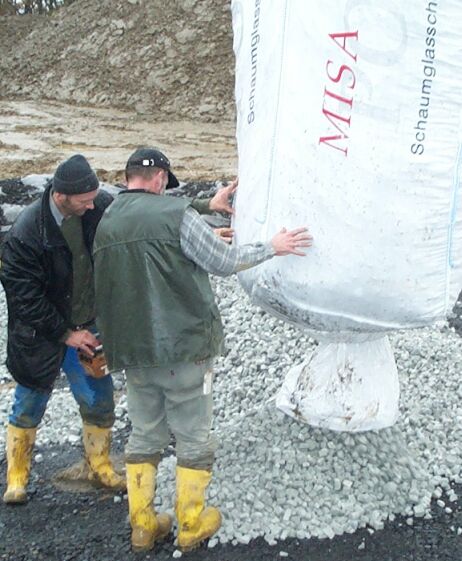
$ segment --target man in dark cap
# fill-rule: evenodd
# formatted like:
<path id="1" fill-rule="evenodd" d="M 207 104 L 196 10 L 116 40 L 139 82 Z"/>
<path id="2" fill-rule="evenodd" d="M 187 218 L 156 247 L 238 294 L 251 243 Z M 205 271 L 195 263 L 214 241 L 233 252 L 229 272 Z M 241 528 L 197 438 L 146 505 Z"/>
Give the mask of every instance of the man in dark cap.
<path id="1" fill-rule="evenodd" d="M 268 242 L 236 246 L 228 245 L 215 235 L 196 211 L 190 200 L 164 196 L 165 189 L 175 180 L 167 157 L 156 149 L 147 148 L 137 151 L 128 159 L 126 170 L 128 189 L 119 194 L 99 223 L 94 246 L 97 321 L 101 331 L 110 370 L 126 369 L 128 412 L 133 426 L 126 450 L 127 486 L 133 550 L 148 550 L 171 530 L 172 521 L 167 514 L 156 514 L 154 508 L 155 478 L 162 451 L 169 444 L 169 427 L 175 435 L 177 460 L 175 510 L 178 523 L 178 546 L 185 551 L 194 548 L 217 531 L 221 523 L 221 514 L 217 508 L 205 505 L 205 493 L 211 479 L 215 445 L 211 432 L 212 406 L 213 357 L 220 353 L 223 337 L 222 325 L 207 273 L 226 276 L 279 255 L 305 255 L 300 249 L 311 245 L 311 237 L 303 227 L 289 232 L 283 229 Z M 232 183 L 223 193 L 226 198 L 236 187 Z M 217 200 L 211 199 L 208 208 L 217 209 Z"/>
<path id="2" fill-rule="evenodd" d="M 60 164 L 40 199 L 23 210 L 4 240 L 0 274 L 8 305 L 8 328 L 7 365 L 17 384 L 7 432 L 7 487 L 3 502 L 12 504 L 27 502 L 26 486 L 29 478 L 32 452 L 37 428 L 44 414 L 54 383 L 62 368 L 66 374 L 73 394 L 79 406 L 83 422 L 83 442 L 89 479 L 106 488 L 123 491 L 126 480 L 114 471 L 109 455 L 111 428 L 115 420 L 112 378 L 108 376 L 96 378 L 88 376 L 78 358 L 77 350 L 91 357 L 99 342 L 95 336 L 94 323 L 95 312 L 93 276 L 92 247 L 96 228 L 106 207 L 113 201 L 108 193 L 98 190 L 99 184 L 97 177 L 84 156 L 77 154 Z"/>

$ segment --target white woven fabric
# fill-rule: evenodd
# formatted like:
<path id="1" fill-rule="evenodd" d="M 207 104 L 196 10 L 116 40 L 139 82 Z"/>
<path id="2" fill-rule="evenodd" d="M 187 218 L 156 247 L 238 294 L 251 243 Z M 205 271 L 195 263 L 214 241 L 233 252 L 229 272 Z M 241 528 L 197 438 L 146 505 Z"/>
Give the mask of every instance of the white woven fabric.
<path id="1" fill-rule="evenodd" d="M 306 257 L 280 257 L 240 274 L 240 281 L 254 302 L 280 317 L 339 341 L 348 341 L 358 333 L 377 333 L 432 324 L 450 312 L 462 286 L 462 211 L 460 182 L 462 174 L 461 109 L 462 73 L 462 5 L 459 0 L 449 0 L 444 3 L 417 0 L 380 2 L 373 0 L 327 0 L 313 4 L 302 0 L 234 0 L 232 4 L 236 65 L 237 136 L 239 157 L 239 184 L 234 225 L 238 244 L 268 239 L 282 227 L 308 226 L 315 240 Z M 392 358 L 384 384 L 393 387 L 394 364 Z"/>

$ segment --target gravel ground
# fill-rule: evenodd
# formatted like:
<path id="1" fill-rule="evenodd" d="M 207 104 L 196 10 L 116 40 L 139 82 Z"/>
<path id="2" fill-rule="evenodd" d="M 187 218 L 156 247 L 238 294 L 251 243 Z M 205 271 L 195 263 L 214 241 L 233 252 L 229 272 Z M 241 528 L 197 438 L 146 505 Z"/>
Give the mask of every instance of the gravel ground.
<path id="1" fill-rule="evenodd" d="M 302 425 L 278 412 L 271 401 L 289 364 L 316 344 L 301 332 L 249 305 L 235 279 L 215 279 L 214 283 L 227 329 L 227 355 L 217 361 L 215 429 L 220 442 L 210 500 L 221 507 L 225 522 L 216 539 L 210 540 L 205 559 L 245 559 L 251 550 L 252 559 L 280 558 L 280 552 L 289 554 L 289 558 L 320 559 L 328 552 L 331 560 L 347 559 L 354 553 L 358 559 L 458 559 L 455 552 L 462 544 L 462 519 L 457 496 L 462 492 L 460 473 L 461 412 L 458 374 L 462 360 L 462 342 L 449 326 L 392 335 L 402 385 L 401 418 L 395 427 L 376 433 L 336 434 Z M 38 435 L 32 482 L 33 500 L 24 508 L 0 509 L 0 518 L 5 535 L 3 559 L 104 559 L 127 551 L 126 502 L 122 499 L 88 493 L 67 493 L 54 488 L 50 474 L 80 456 L 80 424 L 77 408 L 62 380 L 55 391 Z M 160 466 L 156 504 L 163 509 L 172 510 L 175 457 L 168 455 Z M 119 450 L 127 434 L 125 395 L 120 391 L 117 409 L 116 438 Z M 13 390 L 5 386 L 1 394 L 0 421 L 5 423 Z M 169 558 L 176 552 L 172 537 L 156 554 L 156 558 Z M 26 543 L 16 541 L 13 529 L 20 526 L 30 537 Z M 44 540 L 43 512 L 53 530 Z M 59 537 L 60 519 L 65 519 L 67 541 Z M 0 301 L 0 316 L 2 324 L 7 312 Z M 116 381 L 118 389 L 124 386 L 120 376 Z M 90 524 L 96 516 L 99 524 Z M 31 540 L 36 542 L 31 553 Z M 0 442 L 3 449 L 3 431 Z"/>
<path id="2" fill-rule="evenodd" d="M 163 544 L 159 544 L 150 554 L 132 554 L 129 549 L 129 528 L 127 520 L 127 503 L 124 497 L 94 492 L 76 493 L 57 491 L 50 482 L 50 473 L 78 458 L 78 449 L 50 447 L 45 461 L 35 466 L 32 481 L 33 499 L 25 506 L 8 508 L 0 504 L 0 559 L 11 561 L 96 561 L 154 560 L 165 561 L 174 559 L 176 548 L 171 537 Z M 289 538 L 272 547 L 261 538 L 253 540 L 247 545 L 224 545 L 209 549 L 205 547 L 182 556 L 189 561 L 275 561 L 279 560 L 310 561 L 460 561 L 462 513 L 457 504 L 452 514 L 448 514 L 433 500 L 431 520 L 417 519 L 411 527 L 402 516 L 391 522 L 386 522 L 383 530 L 361 529 L 350 535 L 337 536 L 330 540 Z M 3 464 L 0 468 L 2 479 L 5 469 Z M 462 492 L 462 486 L 456 486 L 456 492 Z"/>
<path id="3" fill-rule="evenodd" d="M 234 278 L 213 280 L 226 329 L 226 355 L 216 361 L 214 429 L 219 442 L 214 479 L 209 491 L 210 502 L 219 505 L 225 519 L 222 529 L 203 549 L 187 555 L 188 559 L 298 559 L 339 561 L 349 559 L 390 561 L 459 560 L 462 543 L 462 518 L 458 497 L 461 493 L 462 408 L 459 381 L 462 359 L 462 342 L 456 332 L 460 326 L 460 307 L 450 322 L 437 328 L 391 334 L 401 382 L 400 420 L 394 427 L 382 431 L 357 434 L 334 433 L 300 424 L 274 408 L 274 397 L 289 366 L 301 360 L 317 344 L 301 331 L 252 306 Z M 129 553 L 126 498 L 105 493 L 63 491 L 55 487 L 51 474 L 80 457 L 80 421 L 76 406 L 63 379 L 58 381 L 38 435 L 31 482 L 32 500 L 24 507 L 12 508 L 0 507 L 0 560 L 90 560 L 150 558 L 165 559 L 178 556 L 172 537 L 150 555 L 136 556 Z M 156 506 L 171 512 L 173 507 L 175 459 L 170 450 L 160 465 Z M 116 449 L 121 452 L 129 427 L 122 376 L 115 378 L 118 391 Z M 13 392 L 3 365 L 0 370 L 0 424 L 5 425 Z M 6 326 L 6 306 L 0 293 L 0 325 Z M 4 361 L 5 329 L 0 330 L 0 362 Z M 6 469 L 3 450 L 0 454 L 0 477 L 3 484 Z M 4 431 L 0 431 L 0 450 L 4 448 Z"/>

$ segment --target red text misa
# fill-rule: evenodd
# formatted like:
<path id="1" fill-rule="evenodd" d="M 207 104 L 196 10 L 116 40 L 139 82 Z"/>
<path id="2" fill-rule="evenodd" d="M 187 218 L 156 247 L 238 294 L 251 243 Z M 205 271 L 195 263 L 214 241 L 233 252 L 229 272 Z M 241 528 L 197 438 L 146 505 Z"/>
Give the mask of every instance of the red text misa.
<path id="1" fill-rule="evenodd" d="M 329 81 L 324 90 L 322 112 L 325 119 L 326 128 L 325 135 L 319 138 L 319 143 L 343 153 L 346 158 L 348 154 L 348 135 L 350 126 L 353 103 L 353 93 L 356 83 L 356 77 L 352 66 L 357 60 L 356 51 L 359 31 L 328 34 L 330 38 L 335 42 L 338 48 L 338 57 L 333 60 L 328 60 L 326 64 L 326 73 Z M 340 90 L 344 94 L 345 90 L 352 90 L 348 96 L 340 95 Z"/>

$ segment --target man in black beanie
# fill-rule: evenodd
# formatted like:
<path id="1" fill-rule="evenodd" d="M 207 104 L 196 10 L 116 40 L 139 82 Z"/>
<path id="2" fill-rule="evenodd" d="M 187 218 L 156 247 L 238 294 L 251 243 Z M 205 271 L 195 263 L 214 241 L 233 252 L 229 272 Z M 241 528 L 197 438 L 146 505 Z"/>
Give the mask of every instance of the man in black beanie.
<path id="1" fill-rule="evenodd" d="M 41 197 L 22 212 L 4 240 L 0 273 L 8 304 L 8 328 L 7 365 L 17 384 L 7 432 L 7 489 L 4 495 L 4 502 L 13 504 L 27 502 L 26 486 L 29 478 L 32 452 L 37 428 L 43 416 L 54 382 L 62 368 L 66 374 L 73 394 L 79 406 L 83 422 L 83 442 L 89 479 L 102 486 L 116 490 L 125 490 L 125 480 L 114 471 L 109 455 L 111 428 L 115 420 L 112 378 L 108 375 L 97 379 L 87 375 L 78 357 L 77 350 L 91 357 L 99 343 L 94 334 L 94 301 L 92 247 L 96 228 L 106 207 L 113 201 L 109 193 L 98 191 L 99 180 L 84 156 L 77 154 L 60 164 Z"/>

